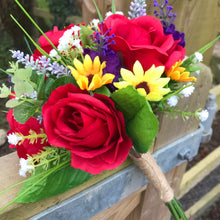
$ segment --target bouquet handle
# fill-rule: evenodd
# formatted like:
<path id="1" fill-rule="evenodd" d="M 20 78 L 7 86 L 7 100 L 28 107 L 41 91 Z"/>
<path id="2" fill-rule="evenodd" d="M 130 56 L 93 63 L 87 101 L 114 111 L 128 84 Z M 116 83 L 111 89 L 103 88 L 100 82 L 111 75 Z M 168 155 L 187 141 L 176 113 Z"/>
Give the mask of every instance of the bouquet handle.
<path id="1" fill-rule="evenodd" d="M 143 173 L 145 176 L 154 187 L 156 190 L 160 198 L 168 207 L 175 220 L 187 220 L 187 219 L 184 212 L 181 207 L 181 205 L 177 200 L 174 195 L 174 193 L 172 189 L 166 179 L 166 178 L 161 169 L 157 164 L 152 155 L 148 152 L 145 154 L 140 154 L 136 152 L 131 154 L 130 155 L 130 156 L 133 161 L 139 168 Z"/>

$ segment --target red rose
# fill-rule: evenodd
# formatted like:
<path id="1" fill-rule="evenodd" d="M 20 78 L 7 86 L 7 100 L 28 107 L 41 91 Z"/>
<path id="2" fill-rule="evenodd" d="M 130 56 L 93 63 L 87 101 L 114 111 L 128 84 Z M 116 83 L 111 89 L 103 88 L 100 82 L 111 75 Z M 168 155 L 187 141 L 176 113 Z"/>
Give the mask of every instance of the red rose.
<path id="1" fill-rule="evenodd" d="M 9 130 L 7 134 L 9 139 L 9 143 L 11 143 L 9 146 L 11 148 L 17 148 L 17 153 L 20 159 L 21 158 L 27 159 L 27 154 L 31 156 L 38 153 L 43 150 L 44 150 L 43 147 L 48 146 L 50 146 L 47 141 L 42 142 L 41 144 L 42 138 L 37 138 L 35 142 L 34 143 L 30 143 L 30 139 L 26 139 L 22 142 L 17 140 L 18 143 L 12 143 L 16 141 L 11 141 L 9 137 L 15 139 L 11 136 L 18 137 L 17 133 L 23 135 L 21 136 L 26 136 L 30 135 L 29 131 L 31 130 L 37 134 L 38 134 L 42 133 L 43 125 L 42 123 L 41 125 L 37 119 L 32 117 L 27 120 L 25 124 L 21 124 L 15 120 L 14 116 L 13 115 L 13 109 L 11 109 L 7 114 L 7 119 L 9 123 L 11 130 Z"/>
<path id="2" fill-rule="evenodd" d="M 54 25 L 53 31 L 49 31 L 45 33 L 45 34 L 54 45 L 57 48 L 59 44 L 59 40 L 63 35 L 65 31 L 75 26 L 73 25 L 75 24 L 71 24 L 62 30 L 57 30 L 59 29 L 55 26 Z M 39 39 L 39 43 L 41 48 L 48 54 L 49 54 L 52 49 L 54 49 L 48 41 L 42 34 Z M 35 53 L 32 55 L 34 59 L 35 60 L 42 56 L 41 52 L 37 49 L 33 52 Z M 82 25 L 84 25 L 83 22 Z"/>
<path id="3" fill-rule="evenodd" d="M 149 15 L 143 16 L 129 20 L 126 16 L 115 14 L 110 16 L 105 20 L 104 27 L 106 30 L 111 28 L 109 33 L 115 35 L 114 42 L 115 40 L 116 44 L 111 45 L 112 49 L 117 52 L 121 51 L 123 55 L 123 60 L 126 67 L 131 70 L 133 69 L 133 65 L 137 59 L 139 61 L 145 70 L 149 69 L 154 63 L 157 66 L 164 65 L 168 69 L 176 62 L 183 59 L 185 55 L 185 49 L 177 43 L 180 41 L 175 41 L 171 34 L 166 36 L 163 31 L 162 23 L 156 18 Z"/>
<path id="4" fill-rule="evenodd" d="M 98 94 L 91 96 L 72 84 L 69 84 L 59 87 L 52 92 L 48 100 L 44 105 L 42 111 L 45 130 L 50 144 L 57 147 L 61 147 L 65 148 L 71 152 L 71 166 L 78 168 L 93 174 L 97 174 L 105 170 L 113 169 L 119 166 L 127 157 L 132 145 L 132 141 L 126 134 L 124 121 L 122 113 L 116 110 L 113 102 L 109 97 Z"/>
<path id="5" fill-rule="evenodd" d="M 59 46 L 59 40 L 63 35 L 65 31 L 66 30 L 60 30 L 60 32 L 56 26 L 53 29 L 53 31 L 49 31 L 45 33 L 45 34 L 57 48 L 58 44 Z M 48 41 L 42 34 L 39 39 L 39 43 L 42 49 L 49 54 L 50 52 L 53 48 Z M 33 52 L 35 53 L 32 55 L 35 61 L 37 59 L 41 56 L 42 56 L 41 52 L 37 49 Z"/>

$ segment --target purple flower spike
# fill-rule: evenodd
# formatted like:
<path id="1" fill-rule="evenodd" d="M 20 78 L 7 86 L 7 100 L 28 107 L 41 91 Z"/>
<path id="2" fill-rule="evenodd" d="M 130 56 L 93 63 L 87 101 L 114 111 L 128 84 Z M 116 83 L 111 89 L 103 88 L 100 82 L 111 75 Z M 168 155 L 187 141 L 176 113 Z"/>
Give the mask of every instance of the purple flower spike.
<path id="1" fill-rule="evenodd" d="M 160 19 L 164 29 L 164 32 L 166 35 L 171 34 L 173 35 L 174 40 L 181 40 L 177 43 L 183 47 L 185 46 L 185 39 L 184 41 L 185 34 L 175 30 L 175 25 L 172 23 L 174 22 L 177 15 L 177 14 L 172 12 L 173 8 L 172 6 L 168 5 L 168 0 L 165 0 L 163 4 L 161 5 L 157 3 L 157 0 L 154 0 L 154 6 L 159 8 L 159 11 L 155 10 L 154 11 L 155 16 L 159 18 Z"/>

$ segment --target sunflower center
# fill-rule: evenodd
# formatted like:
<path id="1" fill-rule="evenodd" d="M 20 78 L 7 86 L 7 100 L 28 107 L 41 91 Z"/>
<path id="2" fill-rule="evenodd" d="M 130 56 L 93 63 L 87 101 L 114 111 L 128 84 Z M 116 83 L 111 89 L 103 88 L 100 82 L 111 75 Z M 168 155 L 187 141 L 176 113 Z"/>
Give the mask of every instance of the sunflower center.
<path id="1" fill-rule="evenodd" d="M 91 74 L 87 76 L 88 80 L 88 84 L 90 84 L 92 80 L 94 75 Z"/>
<path id="2" fill-rule="evenodd" d="M 141 88 L 143 88 L 146 92 L 146 94 L 149 94 L 150 93 L 150 89 L 147 83 L 148 82 L 143 82 L 139 83 L 137 86 L 136 84 L 136 89 Z"/>

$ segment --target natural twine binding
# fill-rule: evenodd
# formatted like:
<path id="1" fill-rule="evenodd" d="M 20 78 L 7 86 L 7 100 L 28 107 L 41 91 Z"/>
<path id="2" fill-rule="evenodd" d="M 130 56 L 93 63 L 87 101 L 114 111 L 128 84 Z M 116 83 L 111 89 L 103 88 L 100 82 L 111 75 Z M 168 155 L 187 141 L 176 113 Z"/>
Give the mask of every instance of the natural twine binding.
<path id="1" fill-rule="evenodd" d="M 135 155 L 130 155 L 130 156 L 134 162 L 141 170 L 145 176 L 149 181 L 155 188 L 162 201 L 166 203 L 171 201 L 174 197 L 174 193 L 172 189 L 168 183 L 160 167 L 159 167 L 154 159 L 148 151 L 146 154 L 142 154 L 140 158 L 133 156 Z"/>

